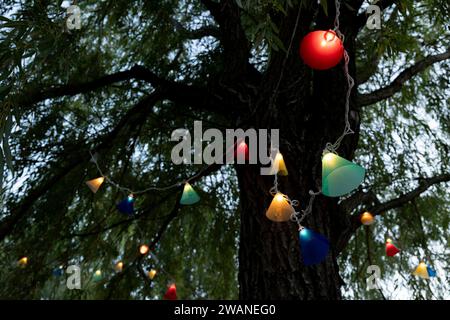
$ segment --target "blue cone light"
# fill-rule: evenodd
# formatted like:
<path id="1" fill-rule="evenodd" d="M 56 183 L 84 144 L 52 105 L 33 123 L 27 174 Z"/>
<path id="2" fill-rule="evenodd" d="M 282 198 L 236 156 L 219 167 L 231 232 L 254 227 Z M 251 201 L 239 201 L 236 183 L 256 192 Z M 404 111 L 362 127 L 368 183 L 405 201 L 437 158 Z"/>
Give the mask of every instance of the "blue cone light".
<path id="1" fill-rule="evenodd" d="M 59 277 L 63 275 L 64 275 L 64 270 L 62 266 L 58 266 L 60 267 L 53 269 L 52 274 L 57 277 Z"/>
<path id="2" fill-rule="evenodd" d="M 429 266 L 427 266 L 427 270 L 429 277 L 436 277 L 436 271 Z"/>
<path id="3" fill-rule="evenodd" d="M 338 197 L 349 193 L 356 188 L 363 182 L 365 174 L 365 169 L 358 165 L 353 163 L 333 153 L 329 152 L 322 157 L 322 192 L 325 196 L 334 197 Z"/>
<path id="4" fill-rule="evenodd" d="M 195 203 L 199 201 L 200 199 L 199 195 L 196 192 L 189 183 L 186 182 L 184 186 L 184 187 L 181 199 L 180 200 L 180 204 L 185 205 L 190 205 Z"/>
<path id="5" fill-rule="evenodd" d="M 300 246 L 301 252 L 303 259 L 304 264 L 308 266 L 320 263 L 325 259 L 328 253 L 329 249 L 329 242 L 324 236 L 309 229 L 304 228 L 299 232 Z"/>
<path id="6" fill-rule="evenodd" d="M 129 195 L 126 199 L 122 200 L 121 202 L 117 204 L 117 208 L 120 212 L 125 214 L 132 215 L 134 212 L 134 197 L 133 195 Z"/>

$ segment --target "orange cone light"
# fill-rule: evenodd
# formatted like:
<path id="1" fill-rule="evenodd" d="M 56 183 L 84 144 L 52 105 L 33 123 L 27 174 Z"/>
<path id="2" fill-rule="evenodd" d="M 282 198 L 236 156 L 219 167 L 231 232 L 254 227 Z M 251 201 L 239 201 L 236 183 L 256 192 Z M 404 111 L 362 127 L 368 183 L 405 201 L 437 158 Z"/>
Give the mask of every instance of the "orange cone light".
<path id="1" fill-rule="evenodd" d="M 93 193 L 96 193 L 100 187 L 103 183 L 105 179 L 104 177 L 100 177 L 87 181 L 86 182 L 87 185 Z"/>
<path id="2" fill-rule="evenodd" d="M 266 217 L 271 220 L 277 222 L 282 222 L 289 221 L 292 215 L 295 211 L 291 204 L 289 202 L 287 197 L 281 193 L 277 192 L 275 195 L 269 207 L 266 212 Z"/>
<path id="3" fill-rule="evenodd" d="M 367 226 L 372 224 L 376 221 L 375 220 L 373 216 L 370 212 L 364 212 L 361 216 L 360 220 L 362 224 Z"/>
<path id="4" fill-rule="evenodd" d="M 149 247 L 146 245 L 144 244 L 140 246 L 139 249 L 140 254 L 145 255 L 149 252 Z"/>

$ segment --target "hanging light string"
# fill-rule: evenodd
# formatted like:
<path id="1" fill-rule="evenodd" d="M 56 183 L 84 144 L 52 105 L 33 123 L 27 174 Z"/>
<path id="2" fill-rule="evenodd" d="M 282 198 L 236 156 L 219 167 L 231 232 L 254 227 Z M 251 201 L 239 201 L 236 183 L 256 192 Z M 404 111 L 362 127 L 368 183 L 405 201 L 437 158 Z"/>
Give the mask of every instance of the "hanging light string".
<path id="1" fill-rule="evenodd" d="M 349 135 L 354 133 L 349 122 L 350 102 L 351 91 L 354 86 L 354 80 L 351 76 L 348 69 L 350 58 L 347 51 L 344 47 L 344 73 L 346 78 L 347 84 L 347 88 L 345 104 L 345 127 L 343 132 L 341 136 L 337 139 L 335 143 L 327 143 L 325 147 L 325 152 L 328 151 L 333 153 L 337 153 L 337 149 L 339 148 L 341 143 L 345 136 Z M 340 24 L 340 19 L 339 21 L 340 13 L 340 0 L 335 0 L 335 4 L 336 14 L 334 22 L 334 27 L 333 31 L 335 32 L 337 37 L 341 39 L 343 44 L 345 40 L 345 36 L 341 32 L 339 28 Z"/>
<path id="2" fill-rule="evenodd" d="M 298 225 L 298 230 L 300 231 L 304 228 L 301 223 L 306 217 L 312 213 L 312 209 L 315 198 L 317 195 L 321 194 L 321 190 L 315 192 L 312 190 L 309 191 L 310 198 L 308 204 L 308 205 L 305 210 L 301 210 L 300 212 L 294 212 L 291 216 L 291 221 L 296 222 Z"/>
<path id="3" fill-rule="evenodd" d="M 181 183 L 183 182 L 178 182 L 174 184 L 164 187 L 151 186 L 151 187 L 142 190 L 136 191 L 134 191 L 127 187 L 124 187 L 115 182 L 106 175 L 104 174 L 99 165 L 96 159 L 90 150 L 89 152 L 91 156 L 91 160 L 95 165 L 97 169 L 100 174 L 108 183 L 112 185 L 118 189 L 126 192 L 132 194 L 140 194 L 145 193 L 149 191 L 155 190 L 156 191 L 163 191 L 175 188 L 183 184 Z M 194 176 L 193 176 L 187 180 L 186 181 L 193 179 L 197 176 L 203 172 L 204 171 L 201 171 Z"/>
<path id="4" fill-rule="evenodd" d="M 206 167 L 187 179 L 174 183 L 174 184 L 162 187 L 155 186 L 151 186 L 147 188 L 141 190 L 135 191 L 127 187 L 122 186 L 114 181 L 108 176 L 104 174 L 99 165 L 95 155 L 94 156 L 90 150 L 89 153 L 91 157 L 91 161 L 96 167 L 99 173 L 105 180 L 107 182 L 119 190 L 121 190 L 130 194 L 135 195 L 147 193 L 150 191 L 165 191 L 179 187 L 184 184 L 189 182 L 201 176 L 209 169 L 214 165 L 214 163 L 207 166 Z M 226 151 L 225 155 L 228 155 L 230 151 L 233 151 L 237 146 L 239 141 L 238 141 Z"/>
<path id="5" fill-rule="evenodd" d="M 346 135 L 355 133 L 351 128 L 349 119 L 351 90 L 354 88 L 354 80 L 350 75 L 348 67 L 350 59 L 348 53 L 344 48 L 344 72 L 347 83 L 347 90 L 345 98 L 345 126 L 342 135 L 333 143 L 327 142 L 325 148 L 324 153 L 329 152 L 336 153 Z M 306 209 L 299 212 L 294 212 L 291 216 L 291 220 L 299 225 L 299 230 L 303 230 L 302 222 L 307 216 L 311 214 L 314 201 L 316 196 L 322 193 L 321 188 L 316 192 L 313 190 L 309 190 L 309 194 L 310 198 Z M 335 9 L 336 13 L 334 21 L 334 28 L 333 30 L 338 38 L 344 43 L 345 39 L 344 35 L 340 30 L 340 0 L 335 0 Z M 274 185 L 269 192 L 273 195 L 278 192 L 278 186 L 277 175 L 275 175 Z M 298 200 L 290 200 L 287 196 L 288 202 L 298 204 Z M 300 13 L 299 9 L 297 20 L 298 20 Z M 297 27 L 297 23 L 296 22 L 295 28 Z"/>
<path id="6" fill-rule="evenodd" d="M 269 193 L 273 196 L 274 196 L 279 192 L 278 189 L 278 177 L 276 173 L 275 172 L 274 179 L 274 183 L 273 187 L 269 190 Z"/>

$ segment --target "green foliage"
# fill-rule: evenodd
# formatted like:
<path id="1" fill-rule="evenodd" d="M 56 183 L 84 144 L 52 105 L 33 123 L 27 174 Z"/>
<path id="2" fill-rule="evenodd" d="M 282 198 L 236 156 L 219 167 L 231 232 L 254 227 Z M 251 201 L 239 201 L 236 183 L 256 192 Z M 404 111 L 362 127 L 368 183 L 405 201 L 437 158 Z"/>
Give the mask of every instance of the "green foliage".
<path id="1" fill-rule="evenodd" d="M 0 14 L 0 123 L 2 183 L 0 220 L 9 215 L 34 187 L 51 181 L 51 187 L 34 202 L 27 215 L 0 246 L 0 298 L 60 298 L 83 299 L 118 298 L 124 299 L 161 298 L 168 281 L 176 280 L 179 296 L 183 298 L 213 298 L 228 299 L 237 297 L 237 256 L 239 220 L 237 181 L 233 169 L 227 168 L 193 185 L 203 200 L 193 207 L 183 207 L 164 233 L 153 252 L 159 261 L 149 258 L 142 260 L 143 270 L 164 268 L 150 284 L 134 265 L 139 244 L 151 242 L 176 203 L 176 191 L 150 192 L 136 198 L 136 210 L 144 218 L 128 221 L 116 211 L 115 204 L 128 195 L 105 183 L 94 196 L 86 187 L 85 181 L 99 176 L 95 166 L 87 161 L 80 161 L 59 179 L 51 180 L 81 150 L 88 151 L 99 136 L 111 131 L 136 103 L 153 89 L 145 82 L 129 81 L 81 95 L 45 101 L 30 108 L 22 99 L 45 88 L 68 83 L 80 83 L 139 64 L 169 79 L 181 79 L 189 83 L 205 84 L 223 69 L 217 61 L 221 48 L 213 38 L 191 39 L 188 32 L 204 26 L 214 26 L 214 22 L 198 1 L 159 0 L 145 1 L 79 1 L 82 12 L 82 29 L 77 31 L 65 30 L 65 11 L 60 7 L 61 1 L 18 1 L 6 0 Z M 438 67 L 433 67 L 407 83 L 402 92 L 390 100 L 362 109 L 361 136 L 357 159 L 368 171 L 365 188 L 379 195 L 381 201 L 393 198 L 413 188 L 417 183 L 417 178 L 449 171 L 450 100 L 449 63 L 445 62 Z M 408 260 L 408 256 L 425 256 L 440 263 L 439 273 L 448 270 L 448 255 L 442 248 L 448 247 L 450 202 L 447 183 L 435 187 L 405 207 L 388 212 L 370 229 L 359 229 L 340 259 L 342 273 L 347 284 L 346 291 L 351 298 L 380 298 L 379 292 L 365 290 L 366 268 L 371 263 L 382 267 L 385 293 L 392 291 L 389 297 L 442 298 L 449 290 L 442 278 L 432 287 L 407 275 L 417 261 Z M 363 29 L 358 38 L 356 57 L 358 73 L 369 81 L 360 86 L 360 92 L 368 92 L 388 83 L 399 70 L 416 59 L 449 47 L 449 36 L 445 26 L 450 16 L 448 2 L 440 0 L 402 1 L 384 14 L 381 31 Z M 168 185 L 182 180 L 200 170 L 198 166 L 175 166 L 170 160 L 171 144 L 167 143 L 174 128 L 190 128 L 194 119 L 201 119 L 215 127 L 222 127 L 222 119 L 197 113 L 185 106 L 164 101 L 151 108 L 145 120 L 120 132 L 108 150 L 100 155 L 99 165 L 113 180 L 137 190 L 153 185 Z M 250 40 L 255 59 L 287 49 L 274 16 L 284 17 L 289 10 L 312 5 L 309 1 L 281 0 L 236 0 L 241 10 L 242 23 Z M 81 265 L 83 290 L 66 290 L 65 276 L 58 278 L 51 275 L 53 268 L 73 264 Z M 384 256 L 385 235 L 390 235 L 399 243 L 404 254 L 397 261 Z M 119 260 L 132 267 L 119 276 L 114 271 L 114 263 Z M 31 260 L 26 269 L 16 268 L 17 260 L 25 254 Z M 93 282 L 92 274 L 100 268 L 106 277 L 102 282 Z M 331 2 L 320 1 L 323 11 L 328 12 Z M 261 58 L 262 70 L 268 61 Z M 119 227 L 101 231 L 118 223 Z"/>

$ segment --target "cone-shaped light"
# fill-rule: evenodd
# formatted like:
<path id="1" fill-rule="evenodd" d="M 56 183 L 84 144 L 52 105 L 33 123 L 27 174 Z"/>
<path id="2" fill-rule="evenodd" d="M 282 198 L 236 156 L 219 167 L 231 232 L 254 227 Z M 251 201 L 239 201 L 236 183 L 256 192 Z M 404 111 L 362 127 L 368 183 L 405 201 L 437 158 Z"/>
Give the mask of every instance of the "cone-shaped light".
<path id="1" fill-rule="evenodd" d="M 276 155 L 271 167 L 270 174 L 273 175 L 277 174 L 283 176 L 287 176 L 288 174 L 288 172 L 285 164 L 284 159 L 281 153 L 279 151 Z"/>
<path id="2" fill-rule="evenodd" d="M 93 193 L 96 193 L 100 187 L 103 183 L 105 179 L 104 177 L 100 177 L 87 181 L 86 182 L 87 185 Z"/>
<path id="3" fill-rule="evenodd" d="M 289 221 L 292 215 L 295 211 L 291 204 L 288 201 L 287 197 L 281 193 L 277 192 L 275 195 L 269 207 L 266 212 L 266 217 L 271 220 L 277 222 L 282 222 Z"/>
<path id="4" fill-rule="evenodd" d="M 52 274 L 57 277 L 59 277 L 63 275 L 64 273 L 64 271 L 63 266 L 60 266 L 58 267 L 54 269 L 53 268 Z"/>
<path id="5" fill-rule="evenodd" d="M 436 277 L 436 271 L 429 266 L 427 266 L 427 270 L 429 277 Z"/>
<path id="6" fill-rule="evenodd" d="M 120 212 L 125 214 L 132 215 L 134 212 L 134 196 L 130 194 L 130 195 L 119 203 L 117 204 L 117 208 Z"/>
<path id="7" fill-rule="evenodd" d="M 27 257 L 23 257 L 18 260 L 18 265 L 23 268 L 26 267 L 27 263 L 28 265 L 28 259 Z"/>
<path id="8" fill-rule="evenodd" d="M 177 300 L 177 297 L 176 288 L 175 284 L 171 284 L 164 295 L 163 299 L 166 300 Z"/>
<path id="9" fill-rule="evenodd" d="M 322 193 L 327 196 L 332 197 L 338 197 L 347 194 L 358 187 L 364 179 L 365 173 L 365 169 L 360 166 L 341 157 L 333 153 L 329 152 L 324 155 L 322 159 Z"/>
<path id="10" fill-rule="evenodd" d="M 386 255 L 390 257 L 394 256 L 401 251 L 393 244 L 391 239 L 387 239 L 386 246 Z"/>
<path id="11" fill-rule="evenodd" d="M 200 199 L 199 195 L 196 192 L 190 184 L 186 182 L 184 186 L 183 192 L 182 196 L 180 200 L 180 204 L 185 205 L 190 205 L 198 202 Z"/>
<path id="12" fill-rule="evenodd" d="M 116 272 L 121 272 L 123 271 L 123 267 L 124 265 L 122 261 L 120 261 L 116 263 L 115 268 Z"/>
<path id="13" fill-rule="evenodd" d="M 94 272 L 93 279 L 95 281 L 100 281 L 102 278 L 102 274 L 101 270 L 97 270 Z"/>
<path id="14" fill-rule="evenodd" d="M 326 257 L 328 253 L 329 249 L 329 242 L 324 236 L 309 229 L 304 228 L 299 232 L 300 246 L 301 252 L 303 259 L 304 265 L 312 265 L 317 264 L 323 261 Z"/>
<path id="15" fill-rule="evenodd" d="M 156 275 L 157 271 L 155 269 L 151 269 L 148 273 L 149 278 L 152 280 L 153 280 Z"/>
<path id="16" fill-rule="evenodd" d="M 421 261 L 416 269 L 413 273 L 413 275 L 418 276 L 424 279 L 429 279 L 429 276 L 426 264 L 422 261 Z"/>
<path id="17" fill-rule="evenodd" d="M 369 212 L 364 212 L 361 216 L 360 220 L 363 225 L 368 225 L 366 226 L 373 224 L 375 220 L 374 219 L 373 215 Z"/>
<path id="18" fill-rule="evenodd" d="M 239 161 L 241 159 L 247 161 L 249 160 L 249 151 L 248 146 L 245 141 L 242 141 L 238 143 L 235 151 L 235 156 L 238 160 Z"/>

